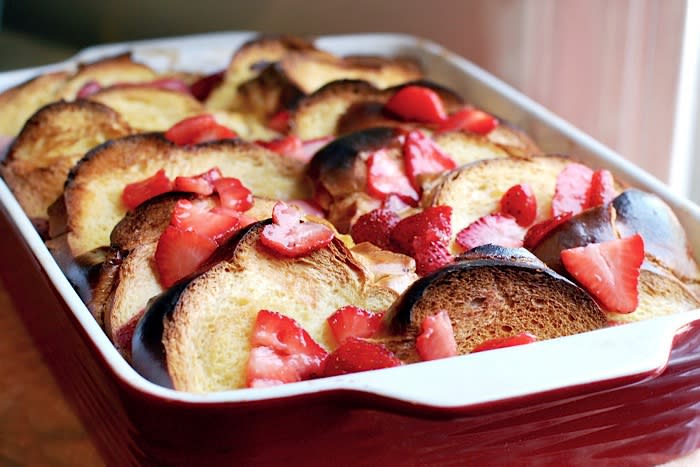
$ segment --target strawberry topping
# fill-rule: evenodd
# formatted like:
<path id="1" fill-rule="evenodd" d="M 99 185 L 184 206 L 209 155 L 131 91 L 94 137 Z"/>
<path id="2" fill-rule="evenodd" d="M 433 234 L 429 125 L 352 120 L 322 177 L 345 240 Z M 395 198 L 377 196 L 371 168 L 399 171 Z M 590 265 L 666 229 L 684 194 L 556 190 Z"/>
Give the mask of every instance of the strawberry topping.
<path id="1" fill-rule="evenodd" d="M 280 201 L 273 207 L 273 224 L 265 226 L 260 237 L 261 243 L 281 255 L 289 257 L 302 257 L 328 245 L 334 237 L 333 231 L 325 225 L 301 220 L 301 212 L 295 207 Z"/>
<path id="2" fill-rule="evenodd" d="M 461 247 L 467 250 L 486 244 L 493 244 L 505 247 L 519 247 L 523 245 L 523 238 L 525 234 L 525 229 L 519 225 L 513 217 L 497 213 L 484 216 L 477 220 L 462 230 L 457 234 L 456 241 Z"/>
<path id="3" fill-rule="evenodd" d="M 100 91 L 102 87 L 97 81 L 93 80 L 89 80 L 81 87 L 77 93 L 77 98 L 85 99 L 95 94 Z"/>
<path id="4" fill-rule="evenodd" d="M 435 174 L 456 168 L 456 164 L 452 158 L 446 154 L 434 143 L 432 139 L 425 135 L 420 130 L 413 130 L 406 135 L 403 147 L 403 153 L 406 173 L 412 185 L 416 190 L 420 190 L 420 184 L 418 178 L 420 174 Z"/>
<path id="5" fill-rule="evenodd" d="M 372 337 L 378 333 L 383 327 L 383 313 L 374 313 L 357 307 L 352 305 L 348 305 L 335 311 L 327 320 L 332 333 L 337 343 L 341 344 L 351 337 L 364 338 Z"/>
<path id="6" fill-rule="evenodd" d="M 185 192 L 198 194 L 206 196 L 211 195 L 214 191 L 214 181 L 222 177 L 221 171 L 217 168 L 214 168 L 204 173 L 192 177 L 179 176 L 175 177 L 174 188 L 175 191 Z"/>
<path id="7" fill-rule="evenodd" d="M 508 347 L 528 344 L 537 341 L 537 337 L 527 332 L 523 332 L 512 336 L 490 339 L 476 346 L 471 352 L 472 353 L 491 350 Z"/>
<path id="8" fill-rule="evenodd" d="M 559 174 L 556 181 L 555 192 L 552 201 L 552 215 L 557 216 L 565 212 L 569 212 L 576 214 L 580 212 L 586 208 L 588 196 L 588 192 L 593 174 L 592 170 L 584 165 L 576 163 L 569 163 Z"/>
<path id="9" fill-rule="evenodd" d="M 419 236 L 415 237 L 412 243 L 412 248 L 414 252 L 414 258 L 416 262 L 416 273 L 421 276 L 427 275 L 453 262 L 454 258 L 448 247 L 448 239 L 436 230 L 430 229 Z"/>
<path id="10" fill-rule="evenodd" d="M 167 288 L 196 271 L 214 252 L 218 246 L 215 241 L 191 230 L 181 230 L 173 226 L 168 226 L 159 239 L 155 254 L 155 260 L 161 284 Z"/>
<path id="11" fill-rule="evenodd" d="M 430 239 L 444 243 L 446 246 L 451 236 L 451 221 L 452 207 L 448 206 L 434 206 L 427 208 L 421 212 L 403 219 L 397 224 L 391 233 L 391 239 L 394 246 L 399 252 L 411 256 L 415 256 L 414 241 L 417 237 L 423 236 L 429 231 L 434 231 L 435 235 Z"/>
<path id="12" fill-rule="evenodd" d="M 484 111 L 468 106 L 450 115 L 438 128 L 438 132 L 442 132 L 464 130 L 474 133 L 481 134 L 488 134 L 499 125 L 499 120 Z"/>
<path id="13" fill-rule="evenodd" d="M 369 342 L 355 337 L 349 337 L 345 342 L 329 355 L 325 362 L 323 376 L 333 376 L 377 369 L 393 367 L 401 365 L 401 362 L 394 354 L 381 344 Z"/>
<path id="14" fill-rule="evenodd" d="M 170 225 L 180 230 L 187 231 L 191 231 L 208 238 L 220 245 L 233 235 L 240 227 L 240 222 L 238 217 L 229 212 L 209 208 L 209 204 L 203 200 L 196 200 L 192 201 L 184 199 L 177 202 L 173 211 Z"/>
<path id="15" fill-rule="evenodd" d="M 537 200 L 530 186 L 526 184 L 517 184 L 505 192 L 500 201 L 500 212 L 506 215 L 512 216 L 520 226 L 526 227 L 530 225 L 535 221 L 537 214 Z"/>
<path id="16" fill-rule="evenodd" d="M 267 124 L 268 128 L 269 128 L 280 133 L 286 133 L 289 128 L 289 123 L 291 115 L 288 110 L 280 110 L 269 118 Z"/>
<path id="17" fill-rule="evenodd" d="M 529 250 L 533 250 L 559 226 L 573 217 L 572 212 L 565 212 L 563 213 L 541 222 L 530 227 L 525 235 L 523 242 L 523 246 Z"/>
<path id="18" fill-rule="evenodd" d="M 219 71 L 219 72 L 204 76 L 192 83 L 189 87 L 189 91 L 194 97 L 200 101 L 205 101 L 211 93 L 224 79 L 225 71 Z"/>
<path id="19" fill-rule="evenodd" d="M 211 114 L 203 114 L 187 118 L 177 123 L 165 132 L 165 138 L 178 145 L 193 145 L 218 140 L 235 138 L 236 134 L 228 128 L 218 123 Z"/>
<path id="20" fill-rule="evenodd" d="M 413 187 L 408 177 L 404 172 L 401 161 L 393 158 L 389 152 L 383 148 L 372 153 L 367 161 L 367 193 L 374 197 L 383 201 L 389 194 L 396 194 L 404 201 L 414 206 L 420 197 Z"/>
<path id="21" fill-rule="evenodd" d="M 222 207 L 242 212 L 250 209 L 253 205 L 253 197 L 252 192 L 243 185 L 238 179 L 230 177 L 226 177 L 213 180 L 214 187 L 219 196 Z"/>
<path id="22" fill-rule="evenodd" d="M 610 171 L 603 169 L 594 172 L 592 176 L 590 185 L 587 194 L 586 208 L 590 208 L 608 204 L 615 198 L 616 194 L 613 176 Z"/>
<path id="23" fill-rule="evenodd" d="M 434 91 L 425 87 L 414 85 L 409 85 L 402 88 L 393 95 L 385 105 L 386 110 L 407 121 L 430 123 L 439 123 L 445 120 L 447 116 L 440 96 Z"/>
<path id="24" fill-rule="evenodd" d="M 309 162 L 313 157 L 316 152 L 330 142 L 333 138 L 332 136 L 324 137 L 303 141 L 295 135 L 289 135 L 269 141 L 256 141 L 257 144 L 279 154 L 299 161 L 305 163 Z"/>
<path id="25" fill-rule="evenodd" d="M 421 324 L 421 332 L 416 341 L 416 348 L 418 353 L 422 360 L 426 361 L 455 356 L 457 355 L 457 346 L 451 322 L 448 313 L 442 309 L 436 314 L 425 318 Z"/>
<path id="26" fill-rule="evenodd" d="M 165 171 L 161 169 L 152 176 L 144 180 L 126 185 L 121 196 L 122 201 L 129 210 L 132 210 L 147 200 L 164 193 L 172 191 L 173 187 L 173 182 L 165 175 Z"/>
<path id="27" fill-rule="evenodd" d="M 292 200 L 288 200 L 287 203 L 295 206 L 300 209 L 307 215 L 314 216 L 320 218 L 325 218 L 326 215 L 322 208 L 312 199 L 296 199 Z"/>
<path id="28" fill-rule="evenodd" d="M 265 310 L 260 310 L 256 318 L 250 340 L 251 349 L 247 365 L 246 383 L 248 387 L 261 387 L 277 385 L 309 379 L 320 375 L 328 354 L 295 320 L 276 312 Z"/>
<path id="29" fill-rule="evenodd" d="M 351 226 L 351 236 L 356 243 L 369 242 L 383 249 L 390 249 L 391 243 L 390 235 L 394 227 L 399 223 L 400 219 L 396 213 L 391 210 L 379 208 L 371 211 L 359 217 L 355 223 Z"/>
<path id="30" fill-rule="evenodd" d="M 564 250 L 561 253 L 561 259 L 566 269 L 578 283 L 582 285 L 606 310 L 621 313 L 632 313 L 638 306 L 638 282 L 641 265 L 644 259 L 644 244 L 641 236 L 637 234 L 630 237 Z"/>

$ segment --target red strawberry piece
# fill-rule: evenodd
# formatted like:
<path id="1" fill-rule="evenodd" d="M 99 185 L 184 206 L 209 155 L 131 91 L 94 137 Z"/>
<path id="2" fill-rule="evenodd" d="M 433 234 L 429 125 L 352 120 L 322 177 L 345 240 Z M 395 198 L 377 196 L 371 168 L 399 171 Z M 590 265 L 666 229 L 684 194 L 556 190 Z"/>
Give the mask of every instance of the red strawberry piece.
<path id="1" fill-rule="evenodd" d="M 390 236 L 393 229 L 400 221 L 400 217 L 394 212 L 387 209 L 375 209 L 359 217 L 355 223 L 351 226 L 351 236 L 356 243 L 369 242 L 383 249 L 390 249 L 391 245 L 391 240 Z"/>
<path id="2" fill-rule="evenodd" d="M 530 186 L 526 184 L 517 184 L 505 192 L 500 201 L 500 213 L 514 217 L 519 225 L 526 227 L 530 225 L 535 221 L 537 214 L 537 200 Z"/>
<path id="3" fill-rule="evenodd" d="M 608 204 L 616 197 L 614 178 L 610 171 L 603 169 L 594 172 L 592 176 L 591 181 L 587 195 L 587 201 L 585 207 L 590 208 Z"/>
<path id="4" fill-rule="evenodd" d="M 409 121 L 429 123 L 439 123 L 445 120 L 447 116 L 440 96 L 434 91 L 425 87 L 414 85 L 409 85 L 402 88 L 393 95 L 385 105 L 385 109 L 404 120 Z"/>
<path id="5" fill-rule="evenodd" d="M 427 275 L 451 263 L 454 259 L 448 248 L 448 243 L 443 235 L 432 229 L 415 238 L 412 243 L 413 255 L 416 262 L 416 273 L 421 276 Z"/>
<path id="6" fill-rule="evenodd" d="M 102 87 L 97 81 L 93 80 L 89 80 L 81 87 L 77 94 L 77 98 L 85 99 L 95 94 L 100 91 Z"/>
<path id="7" fill-rule="evenodd" d="M 144 87 L 160 89 L 190 94 L 190 88 L 183 80 L 176 78 L 160 78 L 148 82 L 140 83 L 128 83 L 124 85 L 118 84 L 112 87 Z"/>
<path id="8" fill-rule="evenodd" d="M 416 204 L 419 198 L 418 194 L 411 184 L 403 169 L 402 162 L 392 157 L 390 153 L 383 148 L 372 153 L 367 162 L 367 192 L 373 197 L 383 200 L 390 194 L 396 194 L 404 201 L 412 205 Z"/>
<path id="9" fill-rule="evenodd" d="M 281 110 L 268 119 L 267 126 L 271 129 L 280 133 L 286 133 L 289 128 L 289 122 L 291 114 L 288 110 Z"/>
<path id="10" fill-rule="evenodd" d="M 121 196 L 122 201 L 126 207 L 130 210 L 135 208 L 144 202 L 158 195 L 172 191 L 173 187 L 173 182 L 165 175 L 165 171 L 161 169 L 152 176 L 144 180 L 126 185 Z"/>
<path id="11" fill-rule="evenodd" d="M 421 324 L 421 332 L 416 341 L 416 348 L 421 359 L 425 361 L 457 356 L 457 346 L 451 322 L 448 314 L 445 310 L 441 310 L 437 314 L 426 317 Z"/>
<path id="12" fill-rule="evenodd" d="M 246 211 L 252 207 L 254 202 L 252 193 L 238 179 L 230 177 L 226 177 L 213 180 L 214 189 L 218 194 L 222 207 L 235 210 L 242 212 Z"/>
<path id="13" fill-rule="evenodd" d="M 515 346 L 528 344 L 537 341 L 537 337 L 527 332 L 523 332 L 512 336 L 490 339 L 476 346 L 471 352 L 472 353 L 491 350 L 495 349 Z"/>
<path id="14" fill-rule="evenodd" d="M 223 176 L 218 168 L 213 168 L 207 172 L 194 176 L 189 177 L 181 176 L 176 177 L 174 183 L 174 190 L 182 192 L 194 193 L 206 196 L 211 195 L 214 191 L 214 187 L 213 182 Z"/>
<path id="15" fill-rule="evenodd" d="M 256 141 L 257 144 L 281 155 L 287 155 L 295 153 L 301 150 L 303 144 L 300 138 L 294 135 L 290 135 L 268 141 Z"/>
<path id="16" fill-rule="evenodd" d="M 161 284 L 166 288 L 170 287 L 180 280 L 195 272 L 214 252 L 218 246 L 215 241 L 190 230 L 181 230 L 173 226 L 168 226 L 159 239 L 154 256 Z"/>
<path id="17" fill-rule="evenodd" d="M 329 355 L 324 364 L 323 376 L 333 376 L 398 366 L 402 364 L 401 362 L 394 354 L 381 344 L 369 342 L 359 338 L 354 337 L 350 337 Z"/>
<path id="18" fill-rule="evenodd" d="M 552 215 L 557 216 L 565 212 L 569 212 L 576 214 L 585 209 L 587 202 L 588 192 L 593 174 L 592 170 L 586 166 L 576 163 L 569 163 L 559 174 L 556 181 L 555 192 L 552 201 Z"/>
<path id="19" fill-rule="evenodd" d="M 383 313 L 375 313 L 350 305 L 337 309 L 333 314 L 326 319 L 336 342 L 341 344 L 351 337 L 362 338 L 374 337 L 383 327 Z"/>
<path id="20" fill-rule="evenodd" d="M 447 244 L 451 236 L 451 221 L 452 207 L 448 206 L 435 206 L 429 207 L 414 215 L 402 219 L 394 228 L 391 232 L 391 242 L 398 251 L 413 257 L 415 252 L 413 243 L 416 237 L 422 236 L 428 231 L 433 230 L 437 233 L 441 242 Z"/>
<path id="21" fill-rule="evenodd" d="M 456 164 L 452 158 L 446 154 L 434 143 L 432 139 L 425 135 L 420 130 L 411 130 L 405 137 L 403 145 L 403 154 L 406 173 L 412 185 L 417 191 L 421 188 L 417 177 L 422 174 L 434 174 L 444 172 L 455 168 Z"/>
<path id="22" fill-rule="evenodd" d="M 608 311 L 622 313 L 631 313 L 638 307 L 638 282 L 641 265 L 644 259 L 644 243 L 641 235 L 637 234 L 630 237 L 603 242 L 590 244 L 586 246 L 563 250 L 560 255 L 566 271 Z"/>
<path id="23" fill-rule="evenodd" d="M 299 381 L 318 376 L 322 373 L 323 364 L 329 354 L 294 320 L 279 313 L 267 310 L 260 310 L 255 321 L 250 341 L 251 349 L 247 365 L 247 372 L 246 379 L 248 387 L 260 387 L 276 385 Z"/>
<path id="24" fill-rule="evenodd" d="M 497 127 L 499 123 L 498 119 L 483 111 L 469 106 L 468 106 L 452 114 L 439 126 L 438 131 L 441 132 L 463 130 L 479 134 L 487 134 Z"/>
<path id="25" fill-rule="evenodd" d="M 494 213 L 482 217 L 465 228 L 457 234 L 456 241 L 461 247 L 467 250 L 486 244 L 493 244 L 505 247 L 512 247 L 516 248 L 523 245 L 523 238 L 525 234 L 525 229 L 519 225 L 513 217 L 498 213 Z"/>
<path id="26" fill-rule="evenodd" d="M 399 212 L 411 207 L 410 205 L 406 203 L 398 196 L 394 194 L 389 194 L 383 201 L 381 207 L 390 211 Z"/>
<path id="27" fill-rule="evenodd" d="M 533 250 L 559 226 L 573 217 L 572 212 L 565 212 L 563 213 L 541 222 L 534 225 L 529 228 L 526 233 L 523 242 L 523 246 L 529 250 Z"/>
<path id="28" fill-rule="evenodd" d="M 189 86 L 189 91 L 194 97 L 200 101 L 205 101 L 214 89 L 223 81 L 225 73 L 223 70 L 200 78 Z"/>
<path id="29" fill-rule="evenodd" d="M 211 114 L 203 114 L 187 118 L 177 123 L 167 130 L 164 135 L 166 139 L 178 145 L 189 145 L 224 139 L 236 138 L 236 134 L 228 128 L 222 125 L 218 124 Z"/>
<path id="30" fill-rule="evenodd" d="M 301 221 L 301 213 L 297 208 L 280 201 L 273 207 L 273 224 L 265 226 L 260 237 L 261 243 L 279 254 L 289 257 L 301 257 L 326 246 L 332 241 L 334 234 L 330 228 L 323 224 Z"/>
<path id="31" fill-rule="evenodd" d="M 229 212 L 212 210 L 206 201 L 200 200 L 191 201 L 189 200 L 179 200 L 174 207 L 171 220 L 171 225 L 183 231 L 191 231 L 215 241 L 220 245 L 233 235 L 240 227 L 240 223 L 238 217 Z"/>

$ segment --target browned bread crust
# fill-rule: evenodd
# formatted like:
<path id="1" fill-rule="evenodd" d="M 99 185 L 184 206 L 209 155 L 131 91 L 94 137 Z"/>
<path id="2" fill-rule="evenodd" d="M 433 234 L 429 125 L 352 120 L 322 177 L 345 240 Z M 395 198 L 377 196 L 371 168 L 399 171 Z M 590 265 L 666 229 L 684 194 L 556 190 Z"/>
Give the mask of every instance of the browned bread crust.
<path id="1" fill-rule="evenodd" d="M 421 324 L 425 318 L 442 310 L 447 311 L 454 330 L 459 354 L 467 354 L 486 340 L 511 336 L 523 332 L 528 332 L 543 340 L 599 329 L 606 325 L 606 317 L 592 298 L 583 290 L 547 267 L 524 249 L 508 249 L 487 245 L 462 257 L 455 263 L 418 280 L 407 289 L 388 312 L 387 318 L 391 323 L 391 336 L 383 340 L 402 360 L 409 362 L 419 360 L 415 347 L 415 340 L 420 332 Z"/>

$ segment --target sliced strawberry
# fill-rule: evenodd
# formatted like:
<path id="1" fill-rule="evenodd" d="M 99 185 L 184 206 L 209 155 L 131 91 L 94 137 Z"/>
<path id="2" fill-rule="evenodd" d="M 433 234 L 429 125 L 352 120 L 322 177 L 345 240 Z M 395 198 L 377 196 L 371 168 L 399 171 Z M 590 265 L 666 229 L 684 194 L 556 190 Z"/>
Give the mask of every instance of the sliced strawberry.
<path id="1" fill-rule="evenodd" d="M 431 229 L 414 238 L 412 245 L 413 255 L 416 262 L 416 273 L 421 276 L 427 275 L 453 262 L 454 258 L 449 249 L 447 239 L 441 234 L 436 231 Z"/>
<path id="2" fill-rule="evenodd" d="M 588 192 L 593 174 L 592 170 L 586 166 L 576 163 L 569 163 L 559 174 L 556 181 L 555 192 L 552 201 L 552 215 L 557 216 L 565 212 L 569 212 L 576 214 L 582 211 L 585 207 L 587 203 Z"/>
<path id="3" fill-rule="evenodd" d="M 391 245 L 391 233 L 393 229 L 400 221 L 400 217 L 394 212 L 387 209 L 375 209 L 359 217 L 355 223 L 351 226 L 351 236 L 356 243 L 369 242 L 383 249 L 390 249 Z"/>
<path id="4" fill-rule="evenodd" d="M 261 243 L 281 255 L 289 257 L 300 257 L 327 246 L 334 237 L 334 233 L 328 226 L 318 223 L 301 221 L 301 213 L 297 208 L 280 201 L 273 207 L 273 224 L 265 226 L 260 237 Z"/>
<path id="5" fill-rule="evenodd" d="M 246 379 L 248 387 L 261 387 L 289 383 L 303 380 L 318 376 L 322 373 L 323 364 L 329 354 L 294 320 L 279 313 L 267 310 L 260 310 L 256 318 L 250 340 L 251 350 L 248 361 Z"/>
<path id="6" fill-rule="evenodd" d="M 281 110 L 268 119 L 267 126 L 271 129 L 280 133 L 286 133 L 289 128 L 289 124 L 291 113 L 287 110 Z"/>
<path id="7" fill-rule="evenodd" d="M 318 204 L 314 200 L 310 199 L 295 199 L 293 200 L 288 200 L 287 203 L 295 206 L 299 208 L 304 214 L 314 216 L 320 218 L 325 218 L 326 214 Z"/>
<path id="8" fill-rule="evenodd" d="M 93 80 L 89 80 L 81 87 L 77 94 L 77 98 L 85 99 L 95 94 L 100 91 L 102 87 L 97 81 Z"/>
<path id="9" fill-rule="evenodd" d="M 177 123 L 167 130 L 164 135 L 166 139 L 178 145 L 189 145 L 224 139 L 235 138 L 236 134 L 228 128 L 218 123 L 211 114 L 203 114 L 187 118 Z"/>
<path id="10" fill-rule="evenodd" d="M 537 341 L 537 337 L 527 332 L 523 332 L 512 336 L 490 339 L 476 346 L 471 352 L 472 353 L 491 350 L 495 349 L 515 346 L 528 344 Z"/>
<path id="11" fill-rule="evenodd" d="M 219 245 L 225 242 L 229 238 L 241 227 L 238 217 L 227 212 L 223 211 L 218 211 L 210 209 L 208 203 L 203 200 L 179 200 L 174 207 L 171 220 L 171 225 L 183 231 L 191 231 L 215 241 Z"/>
<path id="12" fill-rule="evenodd" d="M 563 213 L 541 222 L 534 225 L 529 228 L 526 233 L 523 242 L 523 246 L 529 250 L 533 250 L 559 226 L 573 217 L 572 212 L 565 212 Z"/>
<path id="13" fill-rule="evenodd" d="M 410 85 L 402 88 L 393 95 L 385 105 L 385 109 L 404 120 L 409 121 L 429 123 L 439 123 L 445 120 L 447 116 L 440 96 L 434 91 L 425 87 L 414 85 Z"/>
<path id="14" fill-rule="evenodd" d="M 403 148 L 404 163 L 406 169 L 406 173 L 413 187 L 417 190 L 421 189 L 418 176 L 422 174 L 432 174 L 441 173 L 455 168 L 456 164 L 452 158 L 441 150 L 433 141 L 432 139 L 425 135 L 419 130 L 411 130 L 405 137 Z"/>
<path id="15" fill-rule="evenodd" d="M 402 198 L 394 194 L 389 194 L 383 201 L 381 207 L 390 211 L 399 212 L 411 207 L 411 206 L 402 200 Z"/>
<path id="16" fill-rule="evenodd" d="M 417 203 L 419 196 L 404 172 L 401 161 L 393 158 L 389 152 L 383 148 L 372 153 L 367 162 L 367 192 L 372 196 L 383 201 L 389 194 L 396 194 L 404 201 L 412 205 Z"/>
<path id="17" fill-rule="evenodd" d="M 376 313 L 365 310 L 352 305 L 348 305 L 337 310 L 330 316 L 326 319 L 337 344 L 341 344 L 351 337 L 364 338 L 372 337 L 378 333 L 383 327 L 383 313 Z"/>
<path id="18" fill-rule="evenodd" d="M 401 362 L 394 354 L 381 344 L 369 342 L 355 337 L 350 337 L 333 352 L 326 359 L 323 372 L 323 376 L 333 376 L 398 366 L 402 364 Z"/>
<path id="19" fill-rule="evenodd" d="M 180 79 L 170 77 L 172 78 L 161 78 L 150 81 L 134 82 L 121 82 L 113 84 L 107 87 L 107 89 L 122 89 L 145 88 L 161 89 L 189 94 L 190 90 L 188 85 Z"/>
<path id="20" fill-rule="evenodd" d="M 211 256 L 218 246 L 216 242 L 211 239 L 191 231 L 181 230 L 173 226 L 168 226 L 159 239 L 154 257 L 162 286 L 168 288 L 177 282 L 193 273 Z"/>
<path id="21" fill-rule="evenodd" d="M 223 80 L 225 75 L 225 71 L 221 71 L 202 77 L 197 80 L 189 86 L 189 92 L 197 99 L 202 102 L 206 100 L 211 93 Z"/>
<path id="22" fill-rule="evenodd" d="M 246 211 L 252 207 L 254 202 L 252 192 L 245 187 L 238 179 L 230 177 L 219 178 L 213 181 L 214 190 L 218 193 L 222 207 L 235 210 L 242 212 Z"/>
<path id="23" fill-rule="evenodd" d="M 438 132 L 465 130 L 473 133 L 482 134 L 487 134 L 496 128 L 499 124 L 498 119 L 483 111 L 469 106 L 468 106 L 450 115 L 438 128 Z"/>
<path id="24" fill-rule="evenodd" d="M 514 217 L 519 225 L 526 227 L 530 225 L 535 221 L 537 214 L 537 201 L 533 191 L 528 184 L 517 184 L 505 192 L 500 201 L 500 213 Z"/>
<path id="25" fill-rule="evenodd" d="M 587 200 L 584 208 L 590 208 L 608 204 L 614 199 L 616 195 L 614 178 L 610 171 L 603 169 L 594 172 L 592 176 L 590 185 L 587 194 Z"/>
<path id="26" fill-rule="evenodd" d="M 565 250 L 561 251 L 561 259 L 566 269 L 578 283 L 582 285 L 603 307 L 609 311 L 621 313 L 632 313 L 638 306 L 638 282 L 641 265 L 644 259 L 644 243 L 642 238 L 638 233 L 633 236 Z"/>
<path id="27" fill-rule="evenodd" d="M 416 348 L 418 353 L 422 360 L 426 361 L 455 356 L 457 355 L 457 346 L 451 322 L 448 314 L 445 310 L 441 310 L 437 314 L 426 317 L 421 324 L 421 332 L 416 341 Z"/>
<path id="28" fill-rule="evenodd" d="M 394 228 L 391 233 L 391 241 L 395 248 L 398 252 L 412 256 L 415 254 L 414 245 L 415 238 L 422 236 L 429 230 L 434 230 L 438 235 L 440 241 L 446 244 L 449 240 L 451 236 L 451 221 L 452 207 L 448 206 L 434 206 L 429 207 L 414 215 L 402 219 Z"/>
<path id="29" fill-rule="evenodd" d="M 213 168 L 207 172 L 194 176 L 189 177 L 181 176 L 176 176 L 174 183 L 174 191 L 193 193 L 206 196 L 211 195 L 214 191 L 214 187 L 213 182 L 223 176 L 218 168 Z"/>
<path id="30" fill-rule="evenodd" d="M 165 175 L 165 171 L 161 169 L 152 176 L 144 180 L 132 183 L 125 186 L 121 196 L 122 201 L 129 210 L 132 210 L 144 202 L 158 195 L 172 191 L 173 187 L 173 182 Z"/>
<path id="31" fill-rule="evenodd" d="M 333 140 L 333 136 L 324 137 L 303 141 L 294 135 L 289 135 L 269 141 L 256 141 L 257 144 L 279 154 L 299 161 L 307 164 L 313 157 L 316 152 Z"/>
<path id="32" fill-rule="evenodd" d="M 519 225 L 513 217 L 498 213 L 494 213 L 482 217 L 465 228 L 457 234 L 456 241 L 461 247 L 467 250 L 486 244 L 493 244 L 505 247 L 512 247 L 516 248 L 523 245 L 523 238 L 526 232 L 524 228 Z"/>

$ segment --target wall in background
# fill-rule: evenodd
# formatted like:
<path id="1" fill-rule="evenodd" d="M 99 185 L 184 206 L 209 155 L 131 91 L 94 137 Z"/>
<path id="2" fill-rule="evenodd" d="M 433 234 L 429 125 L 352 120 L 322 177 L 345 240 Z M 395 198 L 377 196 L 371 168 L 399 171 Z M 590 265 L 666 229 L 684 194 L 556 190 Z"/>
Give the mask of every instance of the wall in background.
<path id="1" fill-rule="evenodd" d="M 5 21 L 14 27 L 57 38 L 77 46 L 120 40 L 234 29 L 311 34 L 378 31 L 405 32 L 432 39 L 459 53 L 495 74 L 663 180 L 668 181 L 670 150 L 686 0 L 432 0 L 404 0 L 400 2 L 378 2 L 371 0 L 329 0 L 319 1 L 285 0 L 228 1 L 218 0 L 123 0 L 119 2 L 96 2 L 92 0 L 7 0 Z"/>

